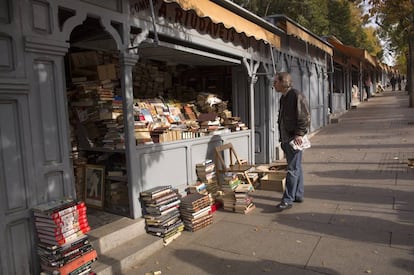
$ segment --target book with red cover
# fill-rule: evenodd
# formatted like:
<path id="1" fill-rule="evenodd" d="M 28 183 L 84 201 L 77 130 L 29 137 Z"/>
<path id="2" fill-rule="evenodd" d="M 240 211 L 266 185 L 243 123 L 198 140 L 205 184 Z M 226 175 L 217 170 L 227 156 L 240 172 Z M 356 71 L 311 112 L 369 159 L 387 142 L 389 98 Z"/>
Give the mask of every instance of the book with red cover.
<path id="1" fill-rule="evenodd" d="M 89 232 L 91 228 L 87 225 L 83 225 L 81 226 L 77 226 L 71 229 L 64 232 L 57 232 L 49 231 L 41 229 L 38 228 L 37 231 L 38 235 L 44 235 L 53 237 L 58 238 L 64 238 L 69 236 L 80 231 L 85 234 L 85 233 Z"/>
<path id="2" fill-rule="evenodd" d="M 87 219 L 86 216 L 86 211 L 81 210 L 83 211 L 82 212 L 74 211 L 65 215 L 58 217 L 54 218 L 40 217 L 35 216 L 34 218 L 35 222 L 40 222 L 50 224 L 50 226 L 63 226 L 72 224 L 78 222 L 82 222 Z"/>
<path id="3" fill-rule="evenodd" d="M 76 212 L 81 213 L 86 213 L 86 206 L 84 202 L 74 202 L 73 204 L 69 204 L 66 208 L 58 208 L 57 210 L 53 211 L 42 211 L 36 210 L 40 208 L 35 208 L 33 209 L 33 213 L 35 217 L 42 217 L 46 218 L 57 219 L 68 214 Z"/>
<path id="4" fill-rule="evenodd" d="M 50 219 L 38 217 L 35 217 L 34 221 L 37 225 L 41 226 L 58 227 L 62 227 L 69 226 L 76 223 L 85 223 L 87 222 L 87 218 L 86 213 L 84 214 L 79 215 L 78 213 L 71 213 L 73 214 L 68 214 L 60 218 L 54 219 Z"/>
<path id="5" fill-rule="evenodd" d="M 35 222 L 36 228 L 36 229 L 39 233 L 41 231 L 48 232 L 56 234 L 61 234 L 68 231 L 75 229 L 80 229 L 84 228 L 89 227 L 89 225 L 87 220 L 86 218 L 82 220 L 78 220 L 78 221 L 71 224 L 65 224 L 57 226 L 51 226 L 50 224 L 46 223 L 39 222 Z"/>
<path id="6" fill-rule="evenodd" d="M 91 250 L 74 260 L 66 264 L 61 267 L 52 267 L 47 265 L 41 264 L 41 268 L 45 271 L 55 274 L 55 272 L 58 274 L 63 275 L 67 275 L 83 266 L 92 262 L 96 260 L 97 258 L 97 254 L 96 250 Z"/>
<path id="7" fill-rule="evenodd" d="M 81 230 L 77 230 L 77 231 L 69 235 L 65 236 L 64 235 L 52 236 L 39 233 L 38 232 L 38 236 L 39 242 L 51 245 L 60 245 L 60 246 L 74 241 L 78 239 L 80 237 L 84 235 L 84 234 Z"/>

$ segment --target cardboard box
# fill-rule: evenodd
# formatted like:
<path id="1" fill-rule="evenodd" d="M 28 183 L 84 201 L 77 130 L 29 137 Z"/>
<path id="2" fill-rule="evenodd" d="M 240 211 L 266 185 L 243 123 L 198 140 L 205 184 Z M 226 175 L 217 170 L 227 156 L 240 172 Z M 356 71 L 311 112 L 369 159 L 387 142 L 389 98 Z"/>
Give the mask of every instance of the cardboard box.
<path id="1" fill-rule="evenodd" d="M 257 189 L 262 190 L 284 192 L 285 188 L 286 177 L 286 173 L 271 173 L 264 175 L 260 180 L 260 184 L 257 188 Z"/>
<path id="2" fill-rule="evenodd" d="M 104 64 L 106 65 L 101 65 L 97 66 L 98 79 L 101 80 L 112 80 L 117 79 L 115 64 Z"/>

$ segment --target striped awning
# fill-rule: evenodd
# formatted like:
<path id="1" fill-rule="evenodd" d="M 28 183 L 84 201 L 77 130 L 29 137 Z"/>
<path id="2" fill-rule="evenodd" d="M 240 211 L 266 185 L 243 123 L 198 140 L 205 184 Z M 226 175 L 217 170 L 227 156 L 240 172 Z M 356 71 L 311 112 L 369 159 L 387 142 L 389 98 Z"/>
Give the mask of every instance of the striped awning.
<path id="1" fill-rule="evenodd" d="M 279 49 L 281 45 L 280 38 L 279 36 L 259 25 L 209 0 L 163 0 L 164 2 L 171 3 L 177 3 L 182 9 L 187 11 L 192 10 L 200 17 L 209 17 L 213 23 L 222 24 L 229 29 L 233 28 L 239 33 L 244 33 L 248 37 L 253 37 L 257 40 L 262 40 Z"/>

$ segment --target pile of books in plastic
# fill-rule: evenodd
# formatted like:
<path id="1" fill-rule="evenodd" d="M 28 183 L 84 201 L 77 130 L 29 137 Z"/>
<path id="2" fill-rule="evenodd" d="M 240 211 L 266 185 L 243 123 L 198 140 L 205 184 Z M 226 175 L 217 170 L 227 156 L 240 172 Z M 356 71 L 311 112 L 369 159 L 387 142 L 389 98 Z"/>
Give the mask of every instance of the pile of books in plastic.
<path id="1" fill-rule="evenodd" d="M 42 274 L 74 274 L 95 274 L 92 270 L 91 264 L 97 259 L 97 253 L 93 248 L 89 241 L 88 236 L 84 234 L 90 230 L 86 214 L 86 207 L 84 202 L 64 198 L 60 200 L 56 200 L 43 204 L 37 206 L 32 209 L 37 236 L 37 250 L 40 261 L 40 266 L 42 270 Z"/>
<path id="2" fill-rule="evenodd" d="M 212 219 L 211 204 L 209 196 L 197 193 L 192 193 L 194 194 L 189 194 L 181 199 L 180 208 L 181 216 L 184 223 L 185 229 L 193 232 L 202 228 L 203 228 L 212 223 Z"/>
<path id="3" fill-rule="evenodd" d="M 180 236 L 182 231 L 184 230 L 184 225 L 181 218 L 179 209 L 180 201 L 180 196 L 177 190 L 172 188 L 169 184 L 168 186 L 159 186 L 140 192 L 140 199 L 142 204 L 143 216 L 145 219 L 147 233 L 157 236 L 162 237 L 166 246 L 168 244 L 173 240 Z"/>

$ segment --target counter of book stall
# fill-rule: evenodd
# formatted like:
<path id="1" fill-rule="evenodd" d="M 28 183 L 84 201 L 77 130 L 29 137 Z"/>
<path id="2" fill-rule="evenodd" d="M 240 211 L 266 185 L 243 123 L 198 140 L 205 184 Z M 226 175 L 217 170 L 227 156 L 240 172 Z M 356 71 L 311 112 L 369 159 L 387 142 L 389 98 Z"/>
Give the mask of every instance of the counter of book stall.
<path id="1" fill-rule="evenodd" d="M 140 145 L 136 147 L 138 166 L 136 171 L 138 178 L 137 183 L 145 190 L 163 184 L 170 184 L 182 193 L 189 184 L 193 183 L 197 180 L 196 167 L 196 163 L 201 163 L 207 159 L 214 160 L 215 152 L 215 148 L 226 143 L 232 143 L 238 154 L 241 159 L 251 160 L 251 130 L 244 130 L 244 131 L 225 133 L 218 132 L 214 135 L 206 136 L 194 139 L 183 140 L 158 144 L 152 144 Z"/>

